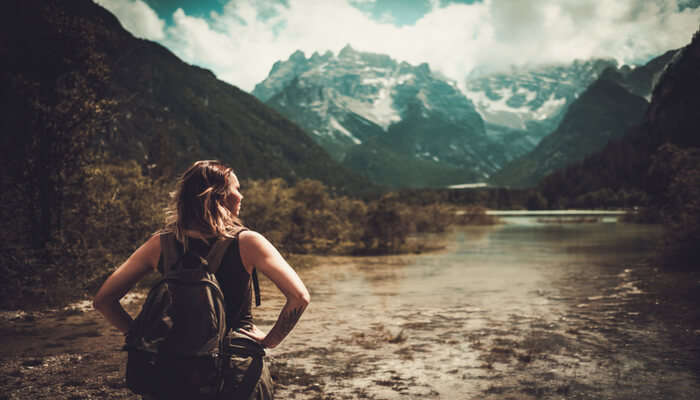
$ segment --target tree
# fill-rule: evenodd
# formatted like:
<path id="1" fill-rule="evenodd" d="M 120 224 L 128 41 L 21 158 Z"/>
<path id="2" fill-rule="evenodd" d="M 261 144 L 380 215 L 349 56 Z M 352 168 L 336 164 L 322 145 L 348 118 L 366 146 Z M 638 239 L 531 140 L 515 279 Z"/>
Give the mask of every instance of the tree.
<path id="1" fill-rule="evenodd" d="M 409 232 L 408 225 L 402 217 L 400 205 L 395 199 L 395 195 L 390 193 L 373 203 L 369 208 L 365 224 L 365 233 L 363 237 L 366 249 L 375 249 L 379 252 L 385 253 L 396 251 L 400 246 L 404 244 Z"/>
<path id="2" fill-rule="evenodd" d="M 660 211 L 665 228 L 664 243 L 662 258 L 665 264 L 675 267 L 692 268 L 700 268 L 700 254 L 697 250 L 697 246 L 700 241 L 700 148 L 687 148 L 683 149 L 671 144 L 666 144 L 661 146 L 654 156 L 649 175 L 655 189 L 653 204 Z"/>
<path id="3" fill-rule="evenodd" d="M 50 239 L 61 231 L 65 191 L 80 189 L 67 186 L 69 182 L 80 184 L 74 177 L 96 154 L 97 133 L 105 128 L 112 119 L 116 102 L 107 96 L 110 70 L 105 60 L 105 55 L 96 51 L 97 34 L 101 27 L 93 21 L 67 14 L 52 2 L 46 2 L 36 11 L 46 23 L 36 34 L 46 40 L 41 46 L 66 46 L 70 42 L 70 49 L 31 48 L 17 50 L 28 54 L 27 65 L 10 66 L 3 76 L 3 81 L 14 95 L 14 105 L 18 112 L 12 117 L 9 145 L 10 172 L 7 177 L 11 185 L 18 189 L 25 203 L 24 212 L 30 228 L 24 237 L 29 237 L 34 248 L 44 248 Z M 53 63 L 47 64 L 35 59 L 48 50 L 57 55 Z M 68 40 L 54 40 L 54 36 L 63 36 Z M 21 47 L 30 44 L 20 42 L 17 46 Z M 23 69 L 13 71 L 12 67 Z"/>
<path id="4" fill-rule="evenodd" d="M 7 261 L 3 266 L 3 275 L 9 278 L 0 289 L 0 297 L 4 300 L 38 296 L 44 303 L 61 281 L 61 265 L 71 265 L 85 253 L 86 249 L 67 248 L 68 226 L 75 226 L 71 212 L 81 207 L 86 176 L 85 167 L 99 158 L 99 133 L 105 130 L 113 119 L 116 102 L 109 94 L 110 71 L 104 53 L 96 51 L 100 33 L 104 28 L 96 21 L 66 13 L 56 1 L 45 1 L 37 7 L 17 6 L 17 14 L 32 14 L 4 18 L 2 29 L 14 40 L 4 42 L 9 53 L 17 56 L 1 61 L 0 82 L 4 88 L 1 98 L 7 109 L 2 125 L 2 190 L 0 194 L 1 213 L 5 226 L 1 251 Z M 39 20 L 41 24 L 25 26 L 27 20 Z M 75 287 L 63 290 L 77 292 Z"/>

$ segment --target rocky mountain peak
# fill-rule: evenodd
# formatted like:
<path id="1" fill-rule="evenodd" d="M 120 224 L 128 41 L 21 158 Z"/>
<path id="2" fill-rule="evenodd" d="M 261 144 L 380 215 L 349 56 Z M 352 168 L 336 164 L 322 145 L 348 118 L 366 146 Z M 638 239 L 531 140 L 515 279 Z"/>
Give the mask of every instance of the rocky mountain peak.
<path id="1" fill-rule="evenodd" d="M 502 126 L 512 129 L 527 130 L 531 124 L 550 120 L 555 123 L 561 112 L 574 100 L 608 67 L 617 67 L 616 61 L 611 59 L 595 59 L 584 61 L 578 59 L 567 65 L 563 64 L 554 65 L 509 67 L 508 72 L 482 73 L 473 75 L 466 80 L 466 95 L 474 101 L 480 114 L 490 124 Z"/>
<path id="2" fill-rule="evenodd" d="M 292 61 L 297 62 L 301 62 L 306 61 L 306 58 L 304 52 L 300 50 L 296 50 L 295 52 L 290 55 L 289 60 Z"/>
<path id="3" fill-rule="evenodd" d="M 350 44 L 346 44 L 346 46 L 342 48 L 338 55 L 338 58 L 343 59 L 349 58 L 353 58 L 359 56 L 359 54 L 355 49 L 354 50 Z"/>
<path id="4" fill-rule="evenodd" d="M 315 65 L 329 60 L 334 57 L 333 53 L 330 51 L 326 51 L 322 56 L 319 52 L 315 51 L 309 59 L 309 62 Z"/>

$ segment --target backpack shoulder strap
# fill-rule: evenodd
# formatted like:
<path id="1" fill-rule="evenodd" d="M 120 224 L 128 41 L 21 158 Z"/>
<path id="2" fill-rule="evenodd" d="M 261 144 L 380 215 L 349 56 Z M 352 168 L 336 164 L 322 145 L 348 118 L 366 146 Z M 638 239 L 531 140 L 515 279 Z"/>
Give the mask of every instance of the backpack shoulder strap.
<path id="1" fill-rule="evenodd" d="M 224 256 L 229 246 L 233 240 L 232 238 L 224 238 L 216 241 L 212 246 L 206 258 L 207 266 L 207 271 L 215 275 L 220 266 Z"/>
<path id="2" fill-rule="evenodd" d="M 260 294 L 260 290 L 257 272 L 256 268 L 253 268 L 251 275 L 252 275 L 253 287 L 254 287 L 255 303 L 256 307 L 260 306 L 261 302 Z"/>
<path id="3" fill-rule="evenodd" d="M 171 268 L 182 256 L 179 251 L 176 244 L 176 239 L 174 233 L 168 232 L 160 235 L 161 254 L 162 260 L 162 266 L 163 268 L 161 272 L 164 276 Z"/>

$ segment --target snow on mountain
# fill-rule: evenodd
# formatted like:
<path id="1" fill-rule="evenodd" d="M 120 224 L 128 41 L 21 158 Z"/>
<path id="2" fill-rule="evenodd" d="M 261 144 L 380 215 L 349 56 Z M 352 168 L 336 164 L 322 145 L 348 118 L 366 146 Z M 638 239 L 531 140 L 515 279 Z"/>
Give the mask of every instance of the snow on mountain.
<path id="1" fill-rule="evenodd" d="M 644 113 L 648 106 L 648 101 L 656 84 L 677 52 L 671 50 L 651 60 L 644 65 L 636 66 L 609 67 L 597 74 L 595 67 L 584 68 L 579 73 L 579 80 L 585 72 L 600 76 L 575 98 L 566 108 L 557 127 L 543 139 L 528 153 L 508 164 L 493 177 L 492 182 L 512 186 L 522 186 L 533 185 L 548 174 L 565 167 L 603 149 L 609 141 L 618 139 L 630 131 L 631 127 L 639 124 Z"/>
<path id="2" fill-rule="evenodd" d="M 361 144 L 363 142 L 360 140 L 351 133 L 340 124 L 335 118 L 331 116 L 330 119 L 330 125 L 335 129 L 345 135 L 352 140 L 353 143 L 357 144 Z"/>
<path id="3" fill-rule="evenodd" d="M 512 67 L 507 71 L 467 77 L 465 93 L 475 104 L 478 111 L 487 123 L 525 131 L 530 128 L 529 123 L 554 119 L 608 67 L 617 67 L 616 60 L 595 59 L 587 61 L 576 61 L 568 65 Z"/>
<path id="4" fill-rule="evenodd" d="M 594 82 L 606 73 L 617 73 L 624 77 L 623 86 L 640 96 L 648 96 L 654 76 L 663 60 L 644 67 L 619 66 L 613 59 L 596 59 L 559 65 L 513 67 L 497 73 L 472 73 L 466 79 L 462 88 L 439 73 L 431 71 L 427 64 L 415 65 L 396 61 L 387 55 L 359 52 L 346 45 L 336 56 L 331 52 L 315 53 L 307 59 L 301 51 L 294 52 L 288 60 L 275 63 L 268 77 L 254 88 L 253 94 L 301 126 L 336 159 L 357 170 L 368 162 L 380 164 L 379 158 L 407 164 L 419 160 L 423 169 L 430 165 L 467 170 L 478 179 L 487 178 L 510 162 L 530 152 L 548 135 L 556 130 L 570 105 Z M 372 178 L 378 181 L 384 179 L 381 171 L 372 171 Z"/>
<path id="5" fill-rule="evenodd" d="M 499 168 L 501 163 L 490 158 L 481 150 L 491 145 L 485 131 L 483 122 L 473 105 L 457 87 L 456 83 L 446 81 L 442 76 L 432 73 L 427 64 L 414 65 L 394 60 L 387 55 L 359 52 L 347 45 L 336 56 L 329 52 L 322 55 L 315 53 L 308 59 L 300 52 L 295 52 L 288 60 L 275 63 L 268 77 L 254 88 L 253 94 L 301 126 L 337 160 L 343 161 L 351 149 L 354 160 L 361 159 L 356 152 L 395 153 L 390 156 L 408 162 L 415 160 L 428 161 L 446 168 L 467 169 L 485 177 Z"/>

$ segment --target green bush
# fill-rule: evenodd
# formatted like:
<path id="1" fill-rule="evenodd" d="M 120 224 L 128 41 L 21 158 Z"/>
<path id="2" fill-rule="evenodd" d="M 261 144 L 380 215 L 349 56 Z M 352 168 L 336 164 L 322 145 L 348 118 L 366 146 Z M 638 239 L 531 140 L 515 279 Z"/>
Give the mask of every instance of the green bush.
<path id="1" fill-rule="evenodd" d="M 366 206 L 362 201 L 332 196 L 327 188 L 321 182 L 312 180 L 303 180 L 291 187 L 279 178 L 266 181 L 249 180 L 243 183 L 242 191 L 245 197 L 241 212 L 241 217 L 247 226 L 264 234 L 268 239 L 287 253 L 349 253 L 355 248 L 362 234 Z"/>
<path id="2" fill-rule="evenodd" d="M 529 194 L 526 200 L 526 208 L 529 210 L 544 210 L 548 208 L 548 202 L 546 198 L 538 191 L 534 191 Z"/>

